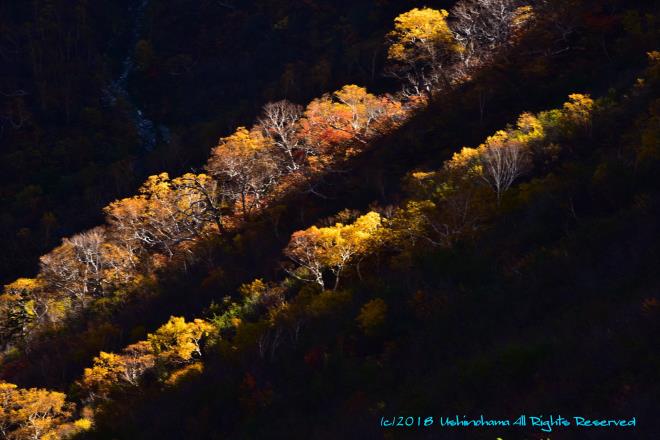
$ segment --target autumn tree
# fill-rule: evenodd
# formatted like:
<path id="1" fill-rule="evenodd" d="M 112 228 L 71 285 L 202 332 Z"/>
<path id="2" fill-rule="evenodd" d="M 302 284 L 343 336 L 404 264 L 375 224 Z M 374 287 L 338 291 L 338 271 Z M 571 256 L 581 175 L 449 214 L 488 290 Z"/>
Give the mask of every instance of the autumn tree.
<path id="1" fill-rule="evenodd" d="M 124 374 L 125 366 L 123 360 L 118 354 L 102 352 L 93 361 L 93 366 L 85 369 L 80 383 L 82 387 L 88 394 L 89 399 L 92 401 L 99 399 L 107 399 L 112 390 L 120 386 L 121 382 L 120 378 Z"/>
<path id="2" fill-rule="evenodd" d="M 107 400 L 112 391 L 121 389 L 127 386 L 134 387 L 138 386 L 144 373 L 155 365 L 155 357 L 152 346 L 148 341 L 141 341 L 124 348 L 120 354 L 102 352 L 94 358 L 92 367 L 85 369 L 83 375 L 77 384 L 87 393 L 87 399 L 93 402 L 98 399 Z"/>
<path id="3" fill-rule="evenodd" d="M 147 341 L 140 341 L 124 348 L 121 353 L 124 368 L 120 377 L 122 381 L 132 386 L 138 386 L 141 378 L 144 373 L 155 365 L 156 356 L 153 352 L 153 346 Z"/>
<path id="4" fill-rule="evenodd" d="M 514 181 L 528 170 L 530 163 L 529 153 L 526 145 L 518 140 L 512 139 L 506 131 L 499 131 L 494 135 L 489 137 L 478 149 L 478 156 L 482 169 L 481 176 L 496 192 L 498 203 L 499 204 L 503 193 L 507 191 Z"/>
<path id="5" fill-rule="evenodd" d="M 92 367 L 85 368 L 83 376 L 77 384 L 87 393 L 87 399 L 92 402 L 98 399 L 107 400 L 112 392 L 139 385 L 142 377 L 146 371 L 158 365 L 164 368 L 172 367 L 190 363 L 197 357 L 201 356 L 201 339 L 214 330 L 213 326 L 208 322 L 198 319 L 187 323 L 183 317 L 171 317 L 169 321 L 147 337 L 147 341 L 141 341 L 125 347 L 120 354 L 102 352 L 94 359 Z"/>
<path id="6" fill-rule="evenodd" d="M 40 258 L 40 278 L 46 283 L 46 289 L 65 293 L 83 307 L 89 299 L 103 295 L 110 287 L 129 282 L 134 275 L 135 258 L 122 247 L 110 241 L 106 229 L 101 226 L 63 240 L 62 245 Z"/>
<path id="7" fill-rule="evenodd" d="M 214 223 L 220 232 L 224 231 L 223 218 L 224 200 L 218 182 L 210 176 L 206 174 L 199 174 L 187 173 L 172 180 L 172 186 L 183 216 L 191 226 L 191 230 L 201 231 L 210 223 Z"/>
<path id="8" fill-rule="evenodd" d="M 456 39 L 461 45 L 460 57 L 464 68 L 469 69 L 491 59 L 501 49 L 514 43 L 522 29 L 531 18 L 533 12 L 530 6 L 524 5 L 520 0 L 460 0 L 451 10 L 452 20 L 451 27 Z"/>
<path id="9" fill-rule="evenodd" d="M 41 258 L 40 274 L 51 288 L 65 292 L 84 306 L 87 300 L 101 292 L 102 286 L 101 247 L 105 239 L 105 233 L 102 227 L 70 237 L 63 239 L 62 245 Z"/>
<path id="10" fill-rule="evenodd" d="M 592 127 L 592 119 L 595 103 L 593 99 L 587 94 L 574 93 L 568 96 L 569 100 L 563 104 L 562 112 L 564 117 L 564 122 L 568 132 L 572 134 L 577 132 L 581 132 L 590 136 Z"/>
<path id="11" fill-rule="evenodd" d="M 334 276 L 334 291 L 338 287 L 341 275 L 345 268 L 359 256 L 364 255 L 369 252 L 377 231 L 381 224 L 381 219 L 379 214 L 374 211 L 360 217 L 352 224 L 346 225 L 338 223 L 333 226 L 319 228 L 315 226 L 294 233 L 284 253 L 298 266 L 298 270 L 294 270 L 290 272 L 294 276 L 305 281 L 315 282 L 324 290 L 325 284 L 323 274 L 325 270 L 329 270 Z"/>
<path id="12" fill-rule="evenodd" d="M 496 192 L 498 204 L 502 196 L 518 178 L 530 170 L 532 166 L 532 160 L 549 162 L 560 153 L 560 147 L 554 143 L 564 136 L 581 132 L 589 134 L 595 103 L 588 95 L 578 94 L 571 94 L 568 101 L 561 108 L 542 112 L 536 115 L 526 112 L 520 115 L 515 126 L 496 132 L 477 148 L 464 148 L 445 164 L 445 170 L 462 170 L 469 176 L 478 176 Z"/>
<path id="13" fill-rule="evenodd" d="M 364 142 L 376 135 L 383 134 L 391 129 L 402 118 L 403 114 L 400 104 L 389 97 L 385 96 L 376 96 L 367 92 L 366 88 L 353 85 L 346 85 L 334 93 L 336 100 L 345 106 L 350 110 L 350 119 L 348 123 L 353 133 L 360 141 Z"/>
<path id="14" fill-rule="evenodd" d="M 5 382 L 0 382 L 0 433 L 3 439 L 7 439 L 14 423 L 11 412 L 14 406 L 15 396 L 17 393 L 17 385 Z"/>
<path id="15" fill-rule="evenodd" d="M 215 181 L 205 174 L 188 174 L 172 180 L 166 172 L 148 178 L 139 191 L 139 195 L 114 202 L 104 209 L 107 221 L 128 254 L 140 254 L 144 248 L 164 252 L 171 258 L 181 243 L 192 241 L 202 236 L 209 224 L 214 223 L 220 228 L 222 227 L 220 191 Z"/>
<path id="16" fill-rule="evenodd" d="M 390 130 L 403 120 L 404 114 L 400 103 L 389 97 L 385 96 L 380 97 L 367 92 L 365 88 L 354 85 L 348 85 L 330 95 L 325 95 L 321 98 L 314 100 L 307 106 L 301 124 L 300 135 L 311 150 L 318 154 L 323 153 L 332 158 L 346 152 L 345 148 L 355 142 L 364 145 L 372 138 Z"/>
<path id="17" fill-rule="evenodd" d="M 411 198 L 399 208 L 394 213 L 387 223 L 385 238 L 389 243 L 402 250 L 413 250 L 418 243 L 426 243 L 433 246 L 450 247 L 460 240 L 470 238 L 478 229 L 487 213 L 489 205 L 484 186 L 480 184 L 479 169 L 476 163 L 476 149 L 463 149 L 447 161 L 441 170 L 433 172 L 416 172 L 411 174 L 406 185 Z"/>
<path id="18" fill-rule="evenodd" d="M 110 226 L 113 232 L 119 239 L 130 255 L 136 256 L 140 256 L 151 246 L 156 246 L 156 241 L 148 230 L 148 221 L 147 217 L 148 213 L 149 200 L 143 195 L 140 195 L 132 197 L 114 201 L 104 208 L 104 212 L 106 215 L 106 221 Z"/>
<path id="19" fill-rule="evenodd" d="M 456 56 L 462 49 L 455 39 L 447 22 L 448 11 L 442 10 L 436 10 L 428 8 L 416 8 L 398 16 L 395 20 L 394 29 L 389 35 L 390 42 L 388 50 L 388 60 L 392 63 L 390 73 L 406 80 L 408 84 L 412 89 L 412 93 L 417 95 L 422 94 L 430 95 L 438 88 L 451 86 L 452 82 L 451 74 L 447 71 Z"/>
<path id="20" fill-rule="evenodd" d="M 49 301 L 43 293 L 43 284 L 40 279 L 20 278 L 15 281 L 5 286 L 3 292 L 0 296 L 0 345 L 4 346 L 16 338 L 27 336 L 31 327 L 36 324 L 42 321 L 49 310 Z"/>
<path id="21" fill-rule="evenodd" d="M 154 333 L 148 335 L 148 342 L 151 344 L 153 351 L 157 358 L 168 364 L 176 364 L 187 363 L 195 356 L 201 356 L 201 339 L 213 331 L 213 326 L 209 323 L 200 319 L 196 319 L 191 322 L 186 322 L 184 318 L 171 316 L 167 323 L 162 326 Z"/>
<path id="22" fill-rule="evenodd" d="M 434 246 L 450 247 L 458 241 L 473 237 L 486 219 L 493 214 L 503 195 L 518 178 L 530 170 L 533 165 L 532 161 L 548 161 L 558 154 L 559 147 L 553 141 L 566 125 L 585 127 L 590 120 L 593 103 L 582 95 L 574 95 L 561 109 L 534 114 L 524 113 L 519 116 L 515 126 L 497 132 L 476 148 L 465 147 L 453 154 L 452 158 L 446 161 L 440 170 L 428 172 L 413 172 L 408 176 L 405 186 L 410 198 L 387 219 L 383 234 L 384 240 L 393 246 L 402 250 L 411 250 L 419 243 L 428 243 Z M 496 201 L 491 200 L 490 188 L 496 193 Z"/>
<path id="23" fill-rule="evenodd" d="M 301 161 L 311 152 L 308 149 L 304 148 L 304 144 L 298 135 L 299 121 L 303 114 L 303 107 L 285 100 L 265 104 L 259 123 L 266 136 L 270 138 L 273 143 L 281 153 L 287 171 L 292 172 L 297 170 L 300 166 Z"/>
<path id="24" fill-rule="evenodd" d="M 37 440 L 47 438 L 60 438 L 57 433 L 58 427 L 67 421 L 73 412 L 74 406 L 66 401 L 66 394 L 37 388 L 22 389 L 13 384 L 0 381 L 0 432 L 3 438 L 17 440 L 32 439 Z"/>
<path id="25" fill-rule="evenodd" d="M 17 409 L 13 411 L 13 416 L 20 426 L 15 435 L 16 438 L 24 438 L 41 439 L 54 430 L 71 415 L 72 405 L 66 402 L 66 395 L 62 393 L 42 389 L 30 388 L 19 392 L 16 402 Z"/>
<path id="26" fill-rule="evenodd" d="M 243 219 L 248 220 L 253 211 L 261 206 L 267 193 L 276 183 L 280 173 L 270 139 L 264 136 L 259 129 L 248 130 L 240 126 L 233 135 L 221 139 L 218 145 L 213 149 L 206 167 L 209 173 L 219 181 L 221 195 L 238 206 L 242 214 Z"/>
<path id="27" fill-rule="evenodd" d="M 94 271 L 86 271 L 87 268 L 77 260 L 75 247 L 69 239 L 64 239 L 61 245 L 40 258 L 40 273 L 43 278 L 49 287 L 74 299 L 76 303 L 84 307 L 90 298 L 90 292 L 94 292 L 100 287 L 99 282 L 98 273 Z"/>
<path id="28" fill-rule="evenodd" d="M 70 298 L 59 292 L 54 292 L 47 289 L 48 285 L 41 275 L 36 278 L 21 278 L 5 286 L 3 292 L 0 296 L 0 346 L 18 345 L 23 348 L 29 348 L 31 341 L 39 337 L 39 330 L 43 330 L 51 326 L 55 327 L 69 313 L 71 306 Z"/>
<path id="29" fill-rule="evenodd" d="M 352 139 L 352 132 L 349 123 L 351 118 L 350 109 L 335 101 L 331 95 L 326 94 L 322 97 L 312 100 L 307 106 L 304 113 L 304 117 L 301 122 L 300 136 L 307 149 L 315 154 L 309 160 L 324 160 L 333 159 L 337 154 L 337 147 L 347 143 Z"/>
<path id="30" fill-rule="evenodd" d="M 207 212 L 207 197 L 200 190 L 205 184 L 212 185 L 209 178 L 203 175 L 197 176 L 189 174 L 182 177 L 171 180 L 166 172 L 156 176 L 150 176 L 140 190 L 141 195 L 148 201 L 143 219 L 145 227 L 143 236 L 147 244 L 155 245 L 166 251 L 168 255 L 173 255 L 178 244 L 198 238 L 208 223 Z"/>
<path id="31" fill-rule="evenodd" d="M 306 230 L 294 232 L 287 247 L 284 252 L 286 256 L 292 260 L 298 267 L 294 275 L 295 277 L 304 281 L 315 282 L 324 290 L 325 284 L 323 277 L 323 273 L 325 266 L 320 255 L 323 251 L 323 243 L 321 234 L 316 226 L 312 226 Z"/>

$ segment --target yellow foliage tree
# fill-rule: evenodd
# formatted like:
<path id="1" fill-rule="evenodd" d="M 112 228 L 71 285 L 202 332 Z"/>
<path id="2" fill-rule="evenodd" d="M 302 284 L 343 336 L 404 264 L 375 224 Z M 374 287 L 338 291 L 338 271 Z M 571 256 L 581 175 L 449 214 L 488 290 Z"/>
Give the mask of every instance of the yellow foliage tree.
<path id="1" fill-rule="evenodd" d="M 580 94 L 576 93 L 568 95 L 569 100 L 563 106 L 563 112 L 566 123 L 573 129 L 583 130 L 588 134 L 591 132 L 591 121 L 595 103 L 593 99 L 587 94 Z"/>
<path id="2" fill-rule="evenodd" d="M 121 356 L 111 353 L 101 352 L 93 361 L 93 367 L 85 369 L 80 383 L 92 400 L 99 398 L 106 399 L 113 389 L 117 388 L 121 383 L 121 378 L 124 374 L 126 366 Z"/>
<path id="3" fill-rule="evenodd" d="M 424 93 L 430 94 L 440 86 L 451 86 L 451 80 L 445 69 L 452 57 L 461 51 L 461 47 L 456 41 L 447 21 L 448 12 L 444 10 L 436 10 L 429 8 L 416 8 L 398 16 L 395 20 L 394 29 L 389 35 L 390 41 L 388 52 L 388 58 L 393 64 L 393 71 L 396 75 L 406 78 L 416 94 Z"/>
<path id="4" fill-rule="evenodd" d="M 141 341 L 124 348 L 120 354 L 102 352 L 94 358 L 92 367 L 84 370 L 83 377 L 77 383 L 87 394 L 91 401 L 98 399 L 107 399 L 112 391 L 125 386 L 137 386 L 144 372 L 155 365 L 155 356 L 153 352 L 152 344 L 147 341 Z"/>
<path id="5" fill-rule="evenodd" d="M 471 237 L 475 232 L 490 206 L 487 196 L 487 189 L 483 184 L 483 167 L 478 149 L 464 147 L 446 162 L 440 171 L 432 172 L 413 172 L 407 182 L 407 188 L 412 197 L 401 208 L 397 209 L 387 223 L 387 227 L 384 232 L 384 240 L 401 250 L 411 251 L 419 243 L 425 242 L 434 246 L 449 247 L 459 240 Z M 408 256 L 410 252 L 405 252 L 402 256 Z"/>
<path id="6" fill-rule="evenodd" d="M 201 356 L 201 341 L 203 337 L 208 335 L 213 329 L 212 325 L 204 320 L 198 319 L 187 323 L 183 317 L 176 317 L 172 316 L 166 324 L 162 326 L 154 333 L 148 335 L 148 340 L 151 345 L 156 356 L 167 363 L 176 364 L 187 363 L 195 356 Z"/>
<path id="7" fill-rule="evenodd" d="M 512 185 L 515 180 L 528 170 L 530 164 L 529 145 L 531 139 L 542 136 L 543 130 L 537 119 L 528 114 L 524 114 L 517 122 L 524 127 L 524 131 L 515 131 L 499 130 L 477 148 L 471 148 L 465 147 L 453 155 L 452 159 L 445 163 L 445 167 L 447 182 L 462 182 L 464 186 L 476 178 L 480 178 L 494 189 L 496 193 L 498 202 L 505 191 Z"/>
<path id="8" fill-rule="evenodd" d="M 444 167 L 451 175 L 452 179 L 463 179 L 475 177 L 481 175 L 482 171 L 481 165 L 479 159 L 479 152 L 476 148 L 463 147 L 460 151 L 454 153 L 451 159 L 445 163 Z"/>
<path id="9" fill-rule="evenodd" d="M 324 288 L 323 271 L 327 269 L 333 273 L 335 278 L 334 290 L 337 289 L 342 272 L 355 257 L 367 254 L 374 242 L 377 232 L 381 225 L 381 216 L 374 211 L 360 217 L 353 224 L 345 225 L 339 222 L 333 226 L 319 228 L 315 226 L 294 233 L 289 244 L 285 250 L 285 254 L 301 268 L 307 275 L 303 274 L 298 270 L 290 272 L 295 276 L 303 280 L 315 282 Z"/>
<path id="10" fill-rule="evenodd" d="M 543 139 L 545 135 L 545 129 L 541 121 L 533 114 L 526 112 L 520 115 L 516 123 L 517 129 L 517 134 L 516 139 L 522 142 L 529 143 Z"/>
<path id="11" fill-rule="evenodd" d="M 73 404 L 66 402 L 66 394 L 36 388 L 20 389 L 16 385 L 0 381 L 0 433 L 3 438 L 15 440 L 53 438 L 60 438 L 57 434 L 58 428 L 68 420 L 72 413 L 74 408 Z"/>
<path id="12" fill-rule="evenodd" d="M 407 63 L 420 61 L 425 62 L 434 61 L 444 47 L 456 51 L 454 38 L 446 20 L 448 15 L 447 10 L 436 10 L 429 8 L 415 8 L 396 17 L 393 31 L 389 34 L 393 41 L 388 50 L 388 59 Z"/>
<path id="13" fill-rule="evenodd" d="M 170 386 L 174 386 L 184 381 L 202 374 L 204 369 L 204 364 L 201 362 L 194 362 L 194 363 L 184 366 L 171 373 L 167 379 L 166 378 L 165 384 Z"/>
<path id="14" fill-rule="evenodd" d="M 49 310 L 49 304 L 52 300 L 43 293 L 43 280 L 30 278 L 20 278 L 9 284 L 4 286 L 4 290 L 0 297 L 0 344 L 6 343 L 15 337 L 27 335 L 30 327 L 44 319 Z"/>
<path id="15" fill-rule="evenodd" d="M 353 85 L 346 85 L 334 93 L 334 96 L 340 104 L 348 108 L 349 112 L 344 113 L 350 114 L 350 118 L 347 122 L 351 129 L 353 134 L 360 142 L 365 142 L 376 134 L 381 134 L 391 129 L 402 116 L 403 111 L 399 102 L 386 97 L 380 97 L 367 92 L 366 88 Z"/>

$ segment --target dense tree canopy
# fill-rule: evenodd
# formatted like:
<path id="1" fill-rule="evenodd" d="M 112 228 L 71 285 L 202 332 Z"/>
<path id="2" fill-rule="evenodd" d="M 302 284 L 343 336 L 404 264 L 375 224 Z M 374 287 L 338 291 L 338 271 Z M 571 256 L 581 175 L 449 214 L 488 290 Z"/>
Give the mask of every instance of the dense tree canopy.
<path id="1" fill-rule="evenodd" d="M 216 142 L 203 170 L 172 177 L 166 171 L 149 176 L 135 195 L 119 197 L 104 208 L 106 224 L 69 236 L 41 258 L 38 274 L 6 284 L 0 298 L 0 375 L 16 383 L 0 382 L 0 432 L 6 438 L 141 438 L 146 434 L 200 438 L 224 436 L 259 437 L 287 432 L 295 422 L 308 437 L 379 437 L 370 419 L 397 408 L 458 404 L 467 411 L 498 408 L 503 394 L 515 404 L 544 395 L 553 403 L 576 389 L 560 376 L 579 377 L 593 392 L 575 407 L 648 411 L 648 399 L 629 390 L 658 387 L 647 380 L 656 364 L 646 353 L 648 336 L 655 334 L 658 303 L 644 270 L 657 262 L 656 244 L 649 240 L 657 223 L 659 54 L 650 50 L 648 69 L 636 69 L 633 87 L 617 86 L 604 95 L 604 83 L 575 89 L 567 78 L 582 72 L 583 46 L 606 53 L 587 60 L 593 67 L 624 60 L 630 40 L 655 42 L 652 31 L 632 24 L 653 21 L 628 11 L 621 28 L 611 24 L 611 12 L 592 1 L 524 2 L 509 0 L 460 0 L 449 11 L 418 7 L 396 17 L 386 44 L 391 73 L 403 80 L 399 92 L 378 94 L 351 83 L 302 105 L 283 100 L 267 103 L 253 126 L 240 126 Z M 136 46 L 137 69 L 145 74 L 163 66 L 159 47 L 141 39 Z M 519 94 L 541 87 L 539 81 L 556 81 L 566 103 L 548 96 L 526 99 Z M 327 412 L 338 420 L 356 415 L 354 432 L 316 422 L 316 415 Z M 166 60 L 167 69 L 179 75 L 195 66 L 185 55 Z M 574 315 L 588 315 L 594 322 L 593 338 L 574 337 L 592 329 Z M 272 28 L 287 29 L 290 17 L 278 17 Z M 612 394 L 598 383 L 607 381 L 623 391 Z M 238 4 L 223 2 L 222 8 L 241 12 Z M 579 369 L 562 361 L 567 357 L 580 361 Z M 46 378 L 50 388 L 33 387 Z M 20 125 L 19 111 L 8 122 Z M 491 98 L 498 110 L 485 110 Z M 565 12 L 579 5 L 580 15 Z"/>

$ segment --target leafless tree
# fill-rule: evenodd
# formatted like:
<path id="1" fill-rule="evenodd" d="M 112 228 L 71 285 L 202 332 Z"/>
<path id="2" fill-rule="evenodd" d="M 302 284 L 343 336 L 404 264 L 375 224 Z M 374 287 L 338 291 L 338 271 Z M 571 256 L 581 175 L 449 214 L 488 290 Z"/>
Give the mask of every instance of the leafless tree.
<path id="1" fill-rule="evenodd" d="M 141 188 L 139 196 L 120 200 L 112 203 L 105 210 L 112 235 L 113 244 L 119 248 L 129 257 L 137 261 L 148 249 L 154 249 L 172 258 L 177 250 L 179 244 L 196 240 L 205 234 L 209 225 L 216 222 L 221 232 L 223 227 L 221 214 L 222 202 L 218 183 L 209 176 L 189 173 L 170 181 L 166 175 L 154 176 Z"/>
<path id="2" fill-rule="evenodd" d="M 516 0 L 461 0 L 451 10 L 452 21 L 451 26 L 456 40 L 465 48 L 461 53 L 461 58 L 464 69 L 470 69 L 490 59 L 499 49 L 512 43 L 521 1 Z"/>
<path id="3" fill-rule="evenodd" d="M 46 282 L 46 290 L 58 295 L 66 295 L 75 299 L 80 306 L 84 307 L 88 299 L 104 295 L 110 287 L 126 283 L 134 278 L 135 272 L 136 256 L 127 252 L 126 248 L 112 241 L 105 227 L 97 227 L 64 240 L 61 245 L 49 253 L 41 257 L 39 278 Z"/>
<path id="4" fill-rule="evenodd" d="M 270 138 L 282 154 L 286 163 L 287 171 L 292 172 L 297 170 L 300 166 L 296 157 L 296 152 L 300 151 L 305 152 L 304 144 L 297 135 L 298 123 L 303 114 L 303 107 L 285 100 L 266 104 L 263 109 L 263 113 L 259 123 L 263 130 L 266 136 Z"/>
<path id="5" fill-rule="evenodd" d="M 289 274 L 302 281 L 313 282 L 319 285 L 321 289 L 325 289 L 325 285 L 323 277 L 324 266 L 319 256 L 321 245 L 319 236 L 317 232 L 303 231 L 298 231 L 292 235 L 290 242 L 284 251 L 285 255 L 295 263 L 300 268 L 306 270 L 307 274 L 302 275 L 298 269 L 288 270 Z"/>
<path id="6" fill-rule="evenodd" d="M 431 97 L 435 92 L 450 88 L 454 82 L 456 67 L 454 60 L 456 54 L 446 50 L 439 50 L 435 49 L 429 52 L 428 57 L 425 61 L 420 61 L 419 59 L 411 60 L 403 65 L 392 66 L 386 69 L 386 75 L 399 79 L 404 83 L 402 91 L 403 97 L 424 96 Z"/>
<path id="7" fill-rule="evenodd" d="M 73 297 L 83 306 L 89 298 L 101 291 L 102 265 L 101 247 L 105 236 L 103 228 L 99 227 L 72 237 L 64 239 L 62 245 L 40 258 L 40 274 L 49 286 Z"/>
<path id="8" fill-rule="evenodd" d="M 492 186 L 497 195 L 498 204 L 500 203 L 503 193 L 506 192 L 516 179 L 522 175 L 527 171 L 530 164 L 530 159 L 527 150 L 523 144 L 517 141 L 505 141 L 503 142 L 495 142 L 486 144 L 480 148 L 480 154 L 479 158 L 483 168 L 482 178 L 490 185 Z"/>
<path id="9" fill-rule="evenodd" d="M 147 370 L 155 366 L 155 356 L 152 352 L 151 344 L 146 341 L 140 341 L 140 342 L 130 345 L 123 349 L 121 357 L 125 368 L 121 372 L 121 378 L 128 384 L 132 386 L 138 386 L 141 378 L 146 370 Z"/>

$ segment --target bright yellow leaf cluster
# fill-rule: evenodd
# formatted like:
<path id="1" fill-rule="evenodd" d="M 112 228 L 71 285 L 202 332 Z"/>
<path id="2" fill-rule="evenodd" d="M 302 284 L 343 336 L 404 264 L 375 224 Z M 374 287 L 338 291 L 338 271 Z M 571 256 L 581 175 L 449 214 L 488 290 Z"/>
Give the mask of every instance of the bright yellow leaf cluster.
<path id="1" fill-rule="evenodd" d="M 398 16 L 395 20 L 394 30 L 389 34 L 393 41 L 389 48 L 388 55 L 389 60 L 402 62 L 419 61 L 427 60 L 433 57 L 438 47 L 443 46 L 454 50 L 458 49 L 446 19 L 449 13 L 445 10 L 436 10 L 429 8 L 415 8 Z"/>
<path id="2" fill-rule="evenodd" d="M 73 405 L 66 402 L 66 394 L 36 388 L 22 389 L 13 384 L 0 381 L 0 432 L 4 438 L 18 440 L 26 439 L 61 438 L 58 434 L 58 430 L 72 414 Z"/>
<path id="3" fill-rule="evenodd" d="M 569 101 L 564 104 L 563 107 L 564 114 L 567 119 L 576 125 L 587 126 L 590 124 L 592 114 L 594 107 L 594 100 L 589 95 L 583 94 L 571 94 L 569 97 Z"/>
<path id="4" fill-rule="evenodd" d="M 192 359 L 194 355 L 201 356 L 201 339 L 213 330 L 213 326 L 204 320 L 196 319 L 191 322 L 186 322 L 183 317 L 176 317 L 172 316 L 167 323 L 162 326 L 154 333 L 148 335 L 148 340 L 151 344 L 156 355 L 171 363 L 184 363 Z"/>
<path id="5" fill-rule="evenodd" d="M 354 223 L 346 225 L 337 222 L 334 226 L 320 227 L 313 226 L 305 230 L 294 233 L 289 244 L 285 250 L 286 255 L 311 274 L 313 278 L 308 280 L 318 283 L 321 287 L 325 287 L 323 279 L 323 271 L 329 269 L 335 276 L 335 290 L 338 284 L 340 275 L 346 267 L 356 256 L 368 253 L 382 222 L 380 215 L 374 211 L 356 219 Z"/>

